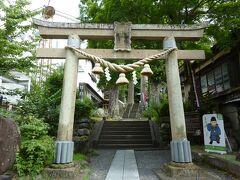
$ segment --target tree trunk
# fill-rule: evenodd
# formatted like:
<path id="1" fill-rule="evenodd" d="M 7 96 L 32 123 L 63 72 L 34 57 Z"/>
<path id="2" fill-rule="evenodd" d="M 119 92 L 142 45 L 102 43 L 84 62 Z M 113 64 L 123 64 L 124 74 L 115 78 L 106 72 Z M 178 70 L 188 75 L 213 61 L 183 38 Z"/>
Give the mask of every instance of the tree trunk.
<path id="1" fill-rule="evenodd" d="M 151 102 L 156 103 L 160 103 L 160 93 L 161 87 L 159 83 L 151 82 L 150 83 L 150 104 Z"/>
<path id="2" fill-rule="evenodd" d="M 133 80 L 131 80 L 129 81 L 128 90 L 128 104 L 134 104 L 134 85 Z"/>
<path id="3" fill-rule="evenodd" d="M 118 116 L 119 116 L 119 101 L 118 103 L 119 97 L 119 90 L 118 86 L 116 86 L 112 87 L 109 91 L 110 92 L 109 97 L 109 114 L 111 117 Z"/>

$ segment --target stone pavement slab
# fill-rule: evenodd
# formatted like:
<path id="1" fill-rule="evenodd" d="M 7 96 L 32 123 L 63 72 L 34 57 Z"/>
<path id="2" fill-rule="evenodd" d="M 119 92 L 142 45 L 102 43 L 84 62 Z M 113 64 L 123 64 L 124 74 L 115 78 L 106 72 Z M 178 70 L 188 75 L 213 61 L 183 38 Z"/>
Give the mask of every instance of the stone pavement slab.
<path id="1" fill-rule="evenodd" d="M 117 150 L 117 151 L 112 162 L 106 178 L 105 180 L 131 180 L 140 180 L 137 166 L 135 157 L 134 150 Z"/>

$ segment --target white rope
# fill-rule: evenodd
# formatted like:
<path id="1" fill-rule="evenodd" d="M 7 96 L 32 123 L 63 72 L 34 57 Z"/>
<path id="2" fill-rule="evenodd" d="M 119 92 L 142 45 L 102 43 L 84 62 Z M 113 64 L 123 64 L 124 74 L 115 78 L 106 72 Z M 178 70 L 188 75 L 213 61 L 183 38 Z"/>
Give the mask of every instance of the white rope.
<path id="1" fill-rule="evenodd" d="M 159 59 L 166 56 L 167 55 L 171 52 L 175 50 L 177 50 L 177 48 L 172 48 L 165 50 L 162 52 L 158 54 L 154 55 L 148 57 L 138 61 L 131 64 L 124 65 L 120 65 L 113 63 L 111 63 L 99 57 L 92 55 L 81 50 L 70 46 L 68 46 L 64 47 L 72 50 L 76 53 L 86 57 L 92 60 L 97 63 L 100 63 L 102 66 L 107 67 L 112 70 L 118 72 L 124 73 L 126 72 L 130 72 L 134 71 L 134 69 L 149 63 L 156 59 Z"/>

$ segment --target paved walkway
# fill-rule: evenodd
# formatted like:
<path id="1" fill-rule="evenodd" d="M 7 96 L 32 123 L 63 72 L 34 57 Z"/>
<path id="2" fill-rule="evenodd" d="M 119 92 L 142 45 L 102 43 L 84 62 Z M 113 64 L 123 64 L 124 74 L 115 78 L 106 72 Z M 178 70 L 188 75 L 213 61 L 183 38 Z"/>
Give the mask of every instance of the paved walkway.
<path id="1" fill-rule="evenodd" d="M 117 151 L 112 162 L 105 180 L 140 180 L 137 166 L 135 157 L 134 150 L 117 150 Z"/>
<path id="2" fill-rule="evenodd" d="M 153 171 L 153 169 L 157 169 L 163 164 L 170 161 L 170 152 L 167 150 L 162 150 L 160 151 L 156 150 L 154 151 L 135 151 L 136 164 L 137 164 L 139 176 L 140 180 L 158 180 L 158 178 Z M 93 156 L 91 159 L 91 164 L 90 162 L 91 170 L 92 174 L 91 172 L 90 180 L 105 180 L 106 177 L 111 165 L 111 163 L 114 158 L 116 150 L 98 150 L 98 156 Z"/>

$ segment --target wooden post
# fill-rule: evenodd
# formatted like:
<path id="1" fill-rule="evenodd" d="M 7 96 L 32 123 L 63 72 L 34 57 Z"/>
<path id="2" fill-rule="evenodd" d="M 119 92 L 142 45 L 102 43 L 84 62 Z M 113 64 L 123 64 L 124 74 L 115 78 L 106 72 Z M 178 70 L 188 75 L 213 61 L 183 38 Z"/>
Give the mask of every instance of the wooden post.
<path id="1" fill-rule="evenodd" d="M 166 62 L 166 72 L 167 80 L 168 94 L 169 106 L 171 126 L 172 141 L 171 142 L 171 153 L 172 161 L 180 163 L 183 163 L 192 162 L 190 143 L 187 139 L 186 132 L 185 119 L 183 105 L 181 89 L 179 72 L 177 54 L 177 50 L 175 50 L 168 55 Z M 163 43 L 164 49 L 172 48 L 176 47 L 176 43 L 174 37 L 168 37 L 170 38 L 165 38 Z"/>
<path id="2" fill-rule="evenodd" d="M 75 107 L 76 94 L 77 84 L 78 62 L 78 58 L 75 55 L 70 49 L 66 49 L 66 59 L 64 68 L 64 72 L 63 89 L 61 102 L 59 122 L 57 139 L 56 144 L 55 163 L 68 163 L 72 162 L 73 156 L 74 145 L 72 140 L 73 132 L 74 117 Z M 70 35 L 68 41 L 68 45 L 71 46 L 78 48 L 80 47 L 80 40 L 78 36 L 79 35 Z"/>

